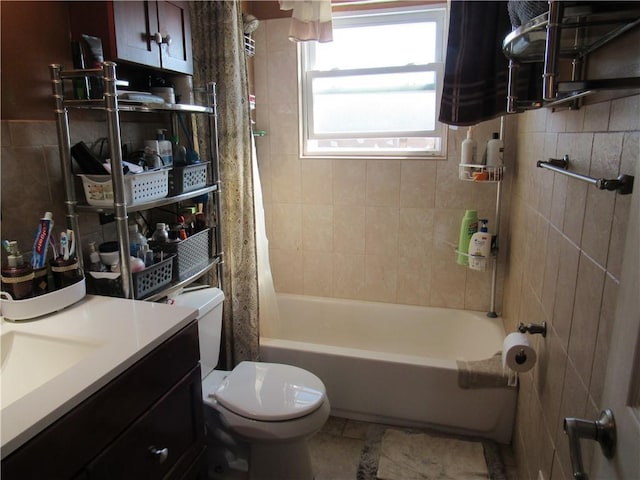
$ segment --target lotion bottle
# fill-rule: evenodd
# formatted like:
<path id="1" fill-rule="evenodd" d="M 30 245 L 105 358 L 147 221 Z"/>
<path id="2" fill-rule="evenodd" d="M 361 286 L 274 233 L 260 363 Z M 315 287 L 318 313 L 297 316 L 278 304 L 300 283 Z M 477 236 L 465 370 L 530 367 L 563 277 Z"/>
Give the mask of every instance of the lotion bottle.
<path id="1" fill-rule="evenodd" d="M 2 290 L 10 294 L 13 300 L 20 300 L 31 297 L 33 293 L 34 274 L 33 269 L 30 265 L 25 262 L 23 256 L 20 252 L 16 241 L 3 241 L 3 245 L 8 252 L 7 259 L 7 264 L 2 267 L 1 281 L 2 285 Z"/>
<path id="2" fill-rule="evenodd" d="M 477 211 L 473 210 L 466 210 L 463 218 L 461 224 L 459 237 L 457 263 L 466 266 L 468 265 L 468 257 L 469 245 L 472 235 L 478 231 L 478 222 Z"/>
<path id="3" fill-rule="evenodd" d="M 469 267 L 474 270 L 481 271 L 485 271 L 491 254 L 491 249 L 492 237 L 487 228 L 488 220 L 484 219 L 480 219 L 479 222 L 481 224 L 480 231 L 473 234 L 470 240 L 468 252 L 469 256 Z"/>
<path id="4" fill-rule="evenodd" d="M 466 139 L 462 142 L 461 149 L 461 164 L 477 164 L 477 143 L 473 136 L 473 127 L 469 126 L 467 131 L 467 135 Z"/>

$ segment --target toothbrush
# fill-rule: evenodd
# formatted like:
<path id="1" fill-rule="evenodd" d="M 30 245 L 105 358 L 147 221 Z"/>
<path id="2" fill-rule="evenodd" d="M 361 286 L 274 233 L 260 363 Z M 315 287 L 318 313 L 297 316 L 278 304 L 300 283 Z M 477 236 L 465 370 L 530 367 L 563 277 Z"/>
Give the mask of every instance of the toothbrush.
<path id="1" fill-rule="evenodd" d="M 67 230 L 68 245 L 69 257 L 71 258 L 75 258 L 76 242 L 75 243 L 74 231 L 70 229 Z"/>
<path id="2" fill-rule="evenodd" d="M 63 257 L 65 261 L 69 259 L 69 253 L 68 240 L 66 232 L 61 232 L 60 237 L 60 253 Z"/>

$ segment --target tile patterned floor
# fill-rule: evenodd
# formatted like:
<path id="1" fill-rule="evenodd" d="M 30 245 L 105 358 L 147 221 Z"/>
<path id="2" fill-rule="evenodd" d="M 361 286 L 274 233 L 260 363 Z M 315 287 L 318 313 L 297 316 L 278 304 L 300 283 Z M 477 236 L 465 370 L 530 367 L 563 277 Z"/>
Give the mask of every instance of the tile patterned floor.
<path id="1" fill-rule="evenodd" d="M 311 438 L 309 446 L 316 476 L 315 480 L 376 480 L 380 455 L 381 442 L 385 431 L 391 429 L 412 433 L 425 433 L 440 436 L 443 435 L 426 429 L 405 428 L 351 420 L 331 416 L 321 431 Z M 488 480 L 517 480 L 516 467 L 510 447 L 487 441 L 482 441 L 483 450 L 489 473 Z M 220 480 L 246 480 L 246 475 L 237 472 L 220 477 Z M 413 478 L 429 479 L 434 477 L 417 475 Z M 466 440 L 460 436 L 451 438 Z"/>

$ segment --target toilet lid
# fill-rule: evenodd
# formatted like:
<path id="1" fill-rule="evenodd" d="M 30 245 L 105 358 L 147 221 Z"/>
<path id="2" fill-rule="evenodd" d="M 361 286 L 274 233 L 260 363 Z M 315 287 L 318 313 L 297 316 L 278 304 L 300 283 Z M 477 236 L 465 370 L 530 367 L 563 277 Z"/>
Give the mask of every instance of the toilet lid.
<path id="1" fill-rule="evenodd" d="M 325 399 L 325 387 L 321 380 L 310 372 L 294 366 L 280 364 L 253 362 L 240 362 L 225 379 L 213 395 L 216 400 L 224 407 L 239 415 L 256 420 L 269 421 L 287 420 L 304 416 L 319 408 Z"/>

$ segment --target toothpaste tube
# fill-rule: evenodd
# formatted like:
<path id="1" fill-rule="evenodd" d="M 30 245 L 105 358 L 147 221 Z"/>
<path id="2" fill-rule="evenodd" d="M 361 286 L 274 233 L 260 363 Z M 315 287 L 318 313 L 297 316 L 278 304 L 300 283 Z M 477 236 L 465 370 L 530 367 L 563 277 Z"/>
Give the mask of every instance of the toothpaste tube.
<path id="1" fill-rule="evenodd" d="M 54 222 L 53 221 L 53 216 L 51 212 L 45 212 L 44 217 L 40 219 L 34 242 L 32 256 L 32 266 L 34 269 L 46 266 L 47 247 L 49 243 Z"/>

